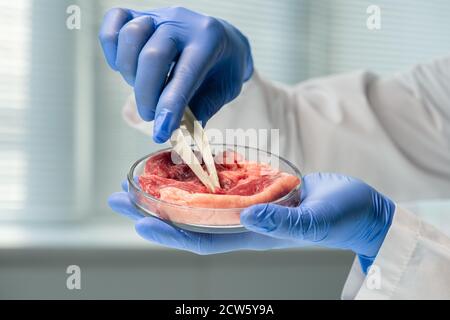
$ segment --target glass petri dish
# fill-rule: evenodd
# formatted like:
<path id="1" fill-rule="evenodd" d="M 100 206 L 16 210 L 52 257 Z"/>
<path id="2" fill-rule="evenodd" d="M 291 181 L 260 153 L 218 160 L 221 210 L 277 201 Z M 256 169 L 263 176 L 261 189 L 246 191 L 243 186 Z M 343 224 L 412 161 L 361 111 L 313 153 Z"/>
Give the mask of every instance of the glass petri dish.
<path id="1" fill-rule="evenodd" d="M 161 153 L 166 152 L 171 150 L 171 148 L 165 148 L 144 157 L 136 161 L 131 167 L 127 176 L 128 182 L 128 189 L 131 200 L 136 207 L 143 215 L 155 217 L 175 226 L 186 230 L 205 233 L 237 233 L 249 231 L 239 223 L 240 217 L 240 213 L 244 208 L 213 208 L 191 207 L 168 202 L 150 195 L 142 190 L 136 178 L 144 173 L 145 164 L 149 158 Z M 243 156 L 246 161 L 261 163 L 266 163 L 279 170 L 299 178 L 299 184 L 288 193 L 280 198 L 273 201 L 271 203 L 292 207 L 300 205 L 300 188 L 302 181 L 302 176 L 299 170 L 290 162 L 283 158 L 269 152 L 255 148 L 244 146 L 224 144 L 211 144 L 211 149 L 213 154 L 218 154 L 224 151 L 233 151 Z"/>

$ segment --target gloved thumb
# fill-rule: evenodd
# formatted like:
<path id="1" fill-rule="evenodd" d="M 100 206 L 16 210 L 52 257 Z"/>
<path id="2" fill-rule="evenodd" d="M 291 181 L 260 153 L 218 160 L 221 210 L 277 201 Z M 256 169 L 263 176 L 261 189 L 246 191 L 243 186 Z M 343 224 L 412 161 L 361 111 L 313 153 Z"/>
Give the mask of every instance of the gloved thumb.
<path id="1" fill-rule="evenodd" d="M 302 206 L 296 207 L 288 207 L 272 204 L 260 204 L 248 208 L 243 211 L 240 219 L 243 226 L 252 231 L 277 238 L 318 242 L 324 238 L 326 222 L 320 218 L 322 215 L 315 215 L 313 210 Z"/>

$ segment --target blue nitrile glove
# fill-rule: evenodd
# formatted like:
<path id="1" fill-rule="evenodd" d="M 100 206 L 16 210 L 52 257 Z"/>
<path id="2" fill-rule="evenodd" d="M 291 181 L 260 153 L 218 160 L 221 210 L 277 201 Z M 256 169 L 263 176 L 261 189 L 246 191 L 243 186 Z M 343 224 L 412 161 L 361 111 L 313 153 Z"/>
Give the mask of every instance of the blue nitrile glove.
<path id="1" fill-rule="evenodd" d="M 280 239 L 295 239 L 305 243 L 314 244 L 325 247 L 351 250 L 357 254 L 364 272 L 373 262 L 382 244 L 391 224 L 395 209 L 394 203 L 389 199 L 362 181 L 343 175 L 327 173 L 316 173 L 304 177 L 300 206 L 296 208 L 290 208 L 269 204 L 255 205 L 246 210 L 241 216 L 241 223 L 249 230 L 265 235 Z"/>
<path id="2" fill-rule="evenodd" d="M 154 130 L 154 141 L 165 142 L 179 125 L 185 106 L 189 105 L 197 118 L 203 124 L 225 104 L 235 98 L 239 93 L 244 82 L 250 78 L 253 72 L 253 62 L 249 42 L 237 29 L 225 21 L 197 13 L 181 7 L 170 7 L 141 12 L 132 10 L 115 8 L 107 12 L 99 33 L 99 38 L 107 61 L 112 68 L 120 72 L 127 83 L 133 86 L 139 114 L 143 120 L 150 121 L 155 119 Z M 172 62 L 176 63 L 171 79 L 164 88 L 164 84 Z"/>
<path id="3" fill-rule="evenodd" d="M 269 204 L 254 205 L 241 213 L 241 222 L 250 232 L 239 234 L 227 234 L 223 235 L 195 233 L 179 229 L 154 218 L 143 218 L 134 208 L 125 192 L 113 194 L 109 199 L 109 203 L 113 210 L 137 220 L 136 229 L 139 234 L 146 239 L 166 246 L 186 250 L 200 254 L 210 254 L 245 249 L 261 250 L 311 245 L 351 250 L 358 255 L 364 271 L 374 260 L 391 224 L 395 208 L 393 202 L 360 180 L 336 174 L 318 173 L 305 176 L 302 187 L 300 206 L 293 208 Z"/>

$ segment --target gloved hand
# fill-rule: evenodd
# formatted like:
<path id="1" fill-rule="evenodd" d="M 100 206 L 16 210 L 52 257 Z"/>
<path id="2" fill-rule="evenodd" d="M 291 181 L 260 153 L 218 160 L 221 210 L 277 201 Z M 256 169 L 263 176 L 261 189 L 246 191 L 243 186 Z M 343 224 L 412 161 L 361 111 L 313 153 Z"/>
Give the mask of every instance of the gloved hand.
<path id="1" fill-rule="evenodd" d="M 113 194 L 109 199 L 109 203 L 113 210 L 126 215 L 136 220 L 136 231 L 146 239 L 167 246 L 202 254 L 210 254 L 245 249 L 259 250 L 314 245 L 332 248 L 348 249 L 358 254 L 364 272 L 371 265 L 377 254 L 390 227 L 395 209 L 393 202 L 360 180 L 336 174 L 318 173 L 305 176 L 301 192 L 301 204 L 294 208 L 280 206 L 272 204 L 259 204 L 246 209 L 241 213 L 241 222 L 250 232 L 238 234 L 205 234 L 186 231 L 174 227 L 154 218 L 142 217 L 133 206 L 125 192 Z"/>
<path id="2" fill-rule="evenodd" d="M 113 9 L 107 12 L 99 33 L 99 39 L 107 61 L 114 70 L 119 71 L 127 83 L 133 86 L 139 114 L 143 120 L 150 121 L 155 119 L 153 139 L 158 143 L 165 142 L 179 125 L 185 106 L 189 105 L 197 119 L 204 124 L 225 104 L 234 99 L 239 93 L 244 82 L 250 78 L 253 72 L 253 63 L 249 42 L 237 29 L 225 21 L 196 13 L 184 8 L 171 7 L 142 12 L 126 9 Z M 164 88 L 164 84 L 172 62 L 176 62 L 171 79 Z"/>

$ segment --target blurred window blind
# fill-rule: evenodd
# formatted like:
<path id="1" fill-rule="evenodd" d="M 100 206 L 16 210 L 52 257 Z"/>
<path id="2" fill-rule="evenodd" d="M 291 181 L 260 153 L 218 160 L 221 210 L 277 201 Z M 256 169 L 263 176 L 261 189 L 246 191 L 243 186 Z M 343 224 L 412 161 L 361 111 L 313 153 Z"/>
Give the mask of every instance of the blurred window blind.
<path id="1" fill-rule="evenodd" d="M 156 149 L 150 138 L 128 128 L 121 119 L 121 106 L 132 90 L 105 63 L 96 37 L 104 13 L 111 7 L 128 7 L 141 10 L 178 4 L 210 15 L 222 17 L 238 27 L 250 40 L 257 69 L 268 78 L 288 83 L 294 83 L 313 76 L 364 68 L 383 73 L 395 71 L 449 52 L 450 46 L 450 25 L 446 16 L 450 9 L 450 1 L 390 0 L 375 1 L 357 0 L 292 0 L 280 1 L 266 0 L 228 1 L 194 0 L 175 1 L 153 0 L 17 0 L 0 2 L 0 219 L 70 219 L 81 215 L 91 216 L 102 212 L 111 216 L 106 200 L 109 194 L 119 189 L 129 167 L 134 160 Z M 366 8 L 372 4 L 380 4 L 382 30 L 370 32 L 366 27 Z M 78 4 L 81 9 L 81 30 L 68 30 L 65 25 L 67 5 Z"/>
<path id="2" fill-rule="evenodd" d="M 64 27 L 65 16 L 60 14 L 65 11 L 68 1 L 52 1 L 46 0 L 34 1 L 19 0 L 17 1 L 1 1 L 0 6 L 0 142 L 0 219 L 26 219 L 32 220 L 71 214 L 73 185 L 72 120 L 73 105 L 72 84 L 74 69 L 72 61 L 73 38 Z"/>
<path id="3" fill-rule="evenodd" d="M 333 73 L 338 73 L 358 69 L 369 69 L 382 74 L 404 70 L 419 62 L 425 62 L 435 57 L 450 53 L 450 24 L 448 18 L 448 13 L 450 9 L 450 0 L 440 0 L 425 1 L 417 0 L 322 0 L 314 1 L 310 0 L 308 6 L 309 16 L 307 44 L 308 48 L 308 76 L 314 76 Z M 381 29 L 373 31 L 366 27 L 367 14 L 366 9 L 371 5 L 378 5 L 381 10 Z"/>

